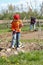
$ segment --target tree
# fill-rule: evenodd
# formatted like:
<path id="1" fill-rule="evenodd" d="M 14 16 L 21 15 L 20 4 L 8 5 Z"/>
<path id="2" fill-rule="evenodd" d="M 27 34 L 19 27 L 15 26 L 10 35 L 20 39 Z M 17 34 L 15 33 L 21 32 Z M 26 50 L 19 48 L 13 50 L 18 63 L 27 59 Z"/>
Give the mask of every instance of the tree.
<path id="1" fill-rule="evenodd" d="M 42 17 L 43 15 L 43 2 L 42 2 L 40 10 L 41 14 Z"/>
<path id="2" fill-rule="evenodd" d="M 9 6 L 8 4 L 8 11 L 12 13 L 14 13 L 15 9 L 15 5 L 14 7 L 11 3 Z"/>

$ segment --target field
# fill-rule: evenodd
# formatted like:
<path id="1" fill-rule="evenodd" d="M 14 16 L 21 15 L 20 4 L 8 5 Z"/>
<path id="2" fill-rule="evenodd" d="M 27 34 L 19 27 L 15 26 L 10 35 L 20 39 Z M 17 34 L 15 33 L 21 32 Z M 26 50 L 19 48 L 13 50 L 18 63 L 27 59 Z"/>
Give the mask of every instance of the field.
<path id="1" fill-rule="evenodd" d="M 23 48 L 21 48 L 22 51 L 18 51 L 14 49 L 11 49 L 9 50 L 9 47 L 11 43 L 11 40 L 12 40 L 12 32 L 11 32 L 10 28 L 5 28 L 5 29 L 3 28 L 3 29 L 0 29 L 0 65 L 43 65 L 43 26 L 41 27 L 41 31 L 40 30 L 39 31 L 32 31 L 32 32 L 30 31 L 29 26 L 25 26 L 22 29 L 20 42 L 21 41 L 21 43 L 23 44 L 24 47 Z M 15 52 L 17 52 L 15 53 Z M 17 54 L 16 54 L 17 53 Z"/>

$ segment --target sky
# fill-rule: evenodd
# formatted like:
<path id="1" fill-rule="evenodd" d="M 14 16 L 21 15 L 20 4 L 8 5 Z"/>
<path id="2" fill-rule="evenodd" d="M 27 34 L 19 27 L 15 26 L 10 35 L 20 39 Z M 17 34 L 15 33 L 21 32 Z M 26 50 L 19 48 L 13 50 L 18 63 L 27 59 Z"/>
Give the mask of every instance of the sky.
<path id="1" fill-rule="evenodd" d="M 15 5 L 19 7 L 20 7 L 20 4 L 23 4 L 23 7 L 26 8 L 27 8 L 27 3 L 28 1 L 28 6 L 34 9 L 37 8 L 37 9 L 41 7 L 39 7 L 40 5 L 43 1 L 43 0 L 0 0 L 0 10 L 3 9 L 7 9 L 7 6 L 10 4 Z"/>

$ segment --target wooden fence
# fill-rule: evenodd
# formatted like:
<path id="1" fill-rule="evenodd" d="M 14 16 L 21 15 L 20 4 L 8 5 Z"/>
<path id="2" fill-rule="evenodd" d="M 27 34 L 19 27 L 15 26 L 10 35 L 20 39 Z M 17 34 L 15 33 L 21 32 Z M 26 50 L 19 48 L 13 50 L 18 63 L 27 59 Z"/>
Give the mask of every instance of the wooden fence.
<path id="1" fill-rule="evenodd" d="M 6 28 L 10 27 L 12 20 L 0 20 L 0 30 L 2 28 Z M 37 19 L 36 21 L 36 25 L 40 26 L 43 25 L 43 19 Z M 29 25 L 30 25 L 30 20 L 23 20 L 23 22 L 24 26 Z"/>

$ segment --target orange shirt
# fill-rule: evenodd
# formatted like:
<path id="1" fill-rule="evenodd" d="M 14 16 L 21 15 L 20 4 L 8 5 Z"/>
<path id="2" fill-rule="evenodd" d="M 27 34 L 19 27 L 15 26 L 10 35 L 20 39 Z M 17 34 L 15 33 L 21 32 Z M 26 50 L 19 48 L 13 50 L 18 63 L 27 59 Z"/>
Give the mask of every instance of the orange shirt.
<path id="1" fill-rule="evenodd" d="M 19 28 L 20 23 L 22 26 L 22 21 L 20 20 L 16 21 L 12 21 L 11 26 L 12 31 L 21 32 L 21 28 Z"/>

